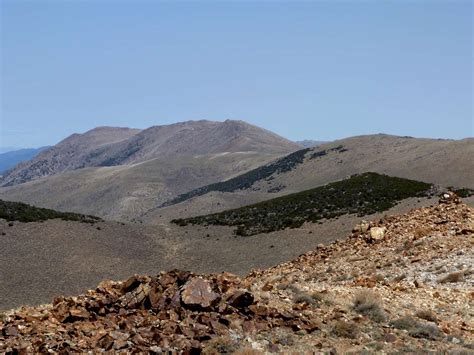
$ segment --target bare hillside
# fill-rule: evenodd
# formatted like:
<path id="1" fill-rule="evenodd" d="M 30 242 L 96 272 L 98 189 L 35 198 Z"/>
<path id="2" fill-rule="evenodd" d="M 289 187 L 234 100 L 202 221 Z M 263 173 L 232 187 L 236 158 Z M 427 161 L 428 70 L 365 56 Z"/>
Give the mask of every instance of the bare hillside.
<path id="1" fill-rule="evenodd" d="M 70 136 L 54 146 L 42 152 L 31 160 L 20 164 L 4 174 L 0 179 L 1 186 L 10 186 L 52 175 L 65 171 L 74 170 L 95 164 L 94 157 L 98 151 L 105 151 L 113 144 L 131 137 L 141 131 L 136 129 L 111 127 L 99 127 L 82 134 L 74 134 Z"/>
<path id="2" fill-rule="evenodd" d="M 241 121 L 228 120 L 223 122 L 216 122 L 204 121 L 190 121 L 161 126 L 154 126 L 142 131 L 124 128 L 99 127 L 83 134 L 74 134 L 50 149 L 31 160 L 18 166 L 4 175 L 1 180 L 1 186 L 12 186 L 63 172 L 89 167 L 113 166 L 138 163 L 166 155 L 171 159 L 175 159 L 177 155 L 194 155 L 213 154 L 229 152 L 255 152 L 271 154 L 284 154 L 299 149 L 299 145 L 268 131 Z"/>
<path id="3" fill-rule="evenodd" d="M 44 207 L 65 211 L 71 211 L 96 215 L 109 219 L 124 220 L 133 220 L 152 208 L 177 195 L 211 182 L 232 177 L 248 170 L 255 168 L 276 158 L 277 155 L 254 152 L 238 152 L 202 155 L 178 155 L 156 158 L 139 163 L 108 167 L 99 167 L 87 168 L 66 172 L 15 186 L 0 188 L 0 196 L 4 199 L 14 201 L 20 201 Z"/>

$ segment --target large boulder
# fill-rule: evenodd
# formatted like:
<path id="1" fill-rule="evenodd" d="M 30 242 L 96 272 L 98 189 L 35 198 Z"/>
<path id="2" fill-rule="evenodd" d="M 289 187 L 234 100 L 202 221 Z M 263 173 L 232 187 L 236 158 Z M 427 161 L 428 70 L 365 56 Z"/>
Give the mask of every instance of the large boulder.
<path id="1" fill-rule="evenodd" d="M 183 287 L 181 294 L 182 303 L 188 306 L 196 306 L 205 309 L 209 308 L 217 303 L 220 299 L 220 295 L 212 290 L 210 282 L 199 277 L 195 277 L 187 282 Z"/>

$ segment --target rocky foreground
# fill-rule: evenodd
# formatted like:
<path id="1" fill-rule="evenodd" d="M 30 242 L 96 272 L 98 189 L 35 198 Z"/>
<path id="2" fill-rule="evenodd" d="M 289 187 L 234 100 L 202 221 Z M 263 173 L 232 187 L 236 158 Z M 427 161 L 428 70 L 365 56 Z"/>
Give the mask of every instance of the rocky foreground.
<path id="1" fill-rule="evenodd" d="M 51 305 L 23 308 L 0 314 L 0 353 L 63 352 L 146 352 L 181 351 L 187 353 L 254 353 L 295 351 L 348 352 L 474 352 L 474 272 L 471 268 L 474 263 L 474 209 L 462 204 L 454 195 L 446 194 L 437 206 L 414 210 L 404 215 L 386 217 L 377 221 L 359 223 L 348 239 L 320 247 L 292 261 L 267 270 L 253 272 L 243 279 L 231 274 L 197 275 L 182 271 L 163 272 L 156 276 L 134 276 L 124 282 L 103 281 L 97 288 L 77 297 L 56 298 Z"/>

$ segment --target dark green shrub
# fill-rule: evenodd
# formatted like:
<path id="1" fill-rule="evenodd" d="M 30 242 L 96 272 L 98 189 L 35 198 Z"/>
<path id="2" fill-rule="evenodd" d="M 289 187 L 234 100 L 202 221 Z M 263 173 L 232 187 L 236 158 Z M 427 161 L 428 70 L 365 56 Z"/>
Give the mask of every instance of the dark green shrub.
<path id="1" fill-rule="evenodd" d="M 51 219 L 61 219 L 67 221 L 77 221 L 87 223 L 94 223 L 102 220 L 98 217 L 66 212 L 61 212 L 49 209 L 35 207 L 27 204 L 16 202 L 6 201 L 0 200 L 0 218 L 9 221 L 30 222 L 39 222 Z M 9 222 L 9 226 L 13 226 L 13 222 Z"/>
<path id="2" fill-rule="evenodd" d="M 365 173 L 359 175 L 355 175 L 347 179 L 328 184 L 317 188 L 268 200 L 263 202 L 235 209 L 213 214 L 171 221 L 175 223 L 208 224 L 218 225 L 241 226 L 238 235 L 250 235 L 275 231 L 287 228 L 299 228 L 306 222 L 316 223 L 322 219 L 331 219 L 347 214 L 357 214 L 361 216 L 378 212 L 382 212 L 394 206 L 397 202 L 406 198 L 425 195 L 432 186 L 426 183 L 374 173 Z"/>

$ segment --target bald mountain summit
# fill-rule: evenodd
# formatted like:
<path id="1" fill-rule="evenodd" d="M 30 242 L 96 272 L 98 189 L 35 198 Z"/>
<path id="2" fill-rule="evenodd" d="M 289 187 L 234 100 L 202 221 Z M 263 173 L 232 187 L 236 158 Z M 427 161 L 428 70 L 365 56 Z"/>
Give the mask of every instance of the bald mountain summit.
<path id="1" fill-rule="evenodd" d="M 223 122 L 217 122 L 203 120 L 182 122 L 170 125 L 154 126 L 144 130 L 112 127 L 99 127 L 82 134 L 73 134 L 56 145 L 27 162 L 16 167 L 4 175 L 1 180 L 1 186 L 11 186 L 68 171 L 89 167 L 98 167 L 124 165 L 129 165 L 145 161 L 165 155 L 169 156 L 182 155 L 199 155 L 244 152 L 258 152 L 270 154 L 284 154 L 301 148 L 301 146 L 268 131 L 241 121 L 227 120 Z"/>

